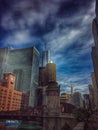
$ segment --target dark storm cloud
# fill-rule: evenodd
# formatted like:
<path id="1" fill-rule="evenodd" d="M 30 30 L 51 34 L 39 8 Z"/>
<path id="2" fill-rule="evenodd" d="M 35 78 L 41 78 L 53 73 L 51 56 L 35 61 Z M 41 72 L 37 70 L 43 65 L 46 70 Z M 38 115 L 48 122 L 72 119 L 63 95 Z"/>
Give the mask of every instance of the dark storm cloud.
<path id="1" fill-rule="evenodd" d="M 72 17 L 71 16 L 75 14 L 73 13 L 75 13 L 81 10 L 82 10 L 83 12 L 82 8 L 85 8 L 85 10 L 87 6 L 87 9 L 90 5 L 91 0 L 90 2 L 90 0 L 86 0 L 85 2 L 85 0 L 79 1 L 75 1 L 71 0 L 73 1 L 67 1 L 69 2 L 64 1 L 60 3 L 60 5 L 59 9 L 57 13 L 57 17 L 58 15 L 61 19 L 62 16 L 62 18 L 68 16 Z M 83 11 L 85 12 L 86 12 L 86 10 Z"/>
<path id="2" fill-rule="evenodd" d="M 97 21 L 98 24 L 98 0 L 96 0 L 96 7 L 95 9 Z"/>
<path id="3" fill-rule="evenodd" d="M 7 4 L 2 4 L 1 2 L 1 6 L 4 10 L 4 5 L 5 7 L 5 11 L 1 13 L 3 14 L 1 18 L 1 24 L 4 28 L 5 29 L 10 29 L 10 30 L 14 29 L 18 29 L 22 28 L 21 29 L 29 27 L 32 27 L 36 22 L 40 24 L 40 25 L 44 23 L 47 23 L 47 19 L 51 14 L 53 15 L 57 9 L 58 7 L 58 5 L 56 1 L 54 0 L 51 4 L 51 1 L 46 1 L 42 0 L 44 1 L 36 0 L 37 1 L 31 0 L 23 0 L 19 1 L 13 0 L 13 2 L 9 4 L 6 2 L 8 1 L 2 2 Z M 10 27 L 8 22 L 8 26 L 6 25 L 9 20 L 10 20 L 10 21 L 12 25 L 12 28 L 10 24 Z M 49 23 L 51 27 L 52 28 L 53 22 L 51 23 Z M 51 21 L 49 18 L 48 20 L 51 22 Z M 7 7 L 7 12 L 6 9 L 6 5 Z M 10 8 L 9 6 L 10 4 Z M 46 28 L 47 30 L 47 27 Z"/>

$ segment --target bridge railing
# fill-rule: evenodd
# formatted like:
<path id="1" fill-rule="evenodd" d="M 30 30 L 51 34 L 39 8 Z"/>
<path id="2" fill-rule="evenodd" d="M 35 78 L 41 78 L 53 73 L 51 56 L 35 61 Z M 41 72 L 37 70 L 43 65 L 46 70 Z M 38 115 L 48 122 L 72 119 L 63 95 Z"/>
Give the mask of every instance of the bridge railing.
<path id="1" fill-rule="evenodd" d="M 8 116 L 6 115 L 11 116 L 13 115 L 14 117 L 15 115 L 20 116 L 42 116 L 43 114 L 43 109 L 41 108 L 31 108 L 33 109 L 28 109 L 24 110 L 20 111 L 22 110 L 12 111 L 0 111 L 0 115 L 5 115 Z"/>

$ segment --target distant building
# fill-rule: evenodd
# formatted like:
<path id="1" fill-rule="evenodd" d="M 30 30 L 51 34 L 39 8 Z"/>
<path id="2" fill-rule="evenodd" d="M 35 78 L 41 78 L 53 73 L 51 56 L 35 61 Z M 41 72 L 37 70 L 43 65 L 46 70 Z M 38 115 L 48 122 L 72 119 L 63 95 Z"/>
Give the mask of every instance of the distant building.
<path id="1" fill-rule="evenodd" d="M 73 95 L 74 91 L 74 89 L 72 85 L 71 87 L 71 95 Z"/>
<path id="2" fill-rule="evenodd" d="M 90 84 L 89 86 L 88 84 L 90 97 L 91 104 L 91 108 L 94 109 L 95 105 L 94 100 L 94 93 L 92 85 Z"/>
<path id="3" fill-rule="evenodd" d="M 60 100 L 60 102 L 62 102 L 65 103 L 63 102 L 70 103 L 71 97 L 71 95 L 66 93 L 61 93 Z"/>
<path id="4" fill-rule="evenodd" d="M 29 104 L 29 93 L 22 93 L 21 104 L 21 110 L 24 110 L 28 108 Z"/>
<path id="5" fill-rule="evenodd" d="M 16 75 L 16 79 L 15 88 L 16 90 L 21 91 L 25 93 L 30 93 L 29 104 L 29 106 L 34 106 L 36 103 L 36 89 L 38 86 L 39 69 L 39 53 L 35 47 L 28 47 L 30 48 L 16 49 L 12 49 L 14 50 L 7 48 L 1 48 L 0 51 L 1 52 L 0 59 L 2 59 L 2 63 L 1 61 L 0 66 L 2 66 L 2 69 L 0 71 L 1 75 L 3 72 L 11 72 L 15 74 Z M 1 58 L 3 57 L 3 59 Z M 2 55 L 3 53 L 3 56 Z"/>
<path id="6" fill-rule="evenodd" d="M 92 85 L 91 84 L 87 87 L 89 87 L 90 99 L 91 105 L 91 109 L 95 109 L 95 108 L 94 95 L 94 90 Z"/>
<path id="7" fill-rule="evenodd" d="M 71 98 L 72 98 L 72 102 L 74 106 L 75 105 L 77 107 L 83 107 L 83 98 L 81 93 L 79 92 L 74 92 L 74 93 Z"/>
<path id="8" fill-rule="evenodd" d="M 1 81 L 0 92 L 0 110 L 7 111 L 19 110 L 23 109 L 22 110 L 27 108 L 28 106 L 29 97 L 28 95 L 21 92 L 15 90 L 14 88 L 15 84 L 15 80 L 16 78 L 14 74 L 10 73 L 4 73 Z M 25 95 L 25 98 L 22 96 Z M 22 102 L 23 101 L 25 102 Z"/>
<path id="9" fill-rule="evenodd" d="M 64 102 L 60 102 L 61 112 L 62 113 L 73 113 L 74 109 L 76 108 L 75 105 L 65 102 L 64 104 Z"/>
<path id="10" fill-rule="evenodd" d="M 90 109 L 91 108 L 90 95 L 89 94 L 85 94 L 83 95 L 84 101 L 84 108 L 86 109 Z"/>
<path id="11" fill-rule="evenodd" d="M 50 61 L 50 51 L 48 50 L 44 51 L 43 50 L 42 57 L 42 66 L 45 67 L 47 63 L 48 64 Z"/>

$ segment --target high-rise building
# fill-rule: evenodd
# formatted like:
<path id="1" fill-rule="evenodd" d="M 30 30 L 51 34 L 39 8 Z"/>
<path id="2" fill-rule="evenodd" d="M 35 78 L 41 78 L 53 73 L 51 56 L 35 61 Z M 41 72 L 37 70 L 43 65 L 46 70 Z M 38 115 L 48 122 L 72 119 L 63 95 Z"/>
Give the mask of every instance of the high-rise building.
<path id="1" fill-rule="evenodd" d="M 42 106 L 43 104 L 43 87 L 38 87 L 36 92 L 37 96 L 37 106 Z"/>
<path id="2" fill-rule="evenodd" d="M 6 69 L 7 61 L 9 50 L 9 48 L 0 48 L 0 78 L 1 80 L 2 75 L 5 71 Z"/>
<path id="3" fill-rule="evenodd" d="M 82 94 L 79 92 L 74 92 L 74 94 L 72 96 L 72 103 L 77 107 L 83 107 L 83 101 Z"/>
<path id="4" fill-rule="evenodd" d="M 87 109 L 91 108 L 90 95 L 89 94 L 85 94 L 83 95 L 84 101 L 84 108 Z"/>
<path id="5" fill-rule="evenodd" d="M 93 91 L 94 95 L 93 93 L 94 105 L 95 103 L 94 109 L 97 109 L 98 111 L 98 90 L 96 82 L 95 73 L 93 72 L 91 76 L 92 78 L 92 87 Z"/>
<path id="6" fill-rule="evenodd" d="M 97 21 L 98 20 L 94 19 L 92 25 L 92 30 L 94 38 L 94 44 L 95 44 L 93 48 L 92 46 L 92 54 L 91 52 L 92 56 L 93 63 L 94 69 L 94 73 L 97 87 L 98 89 L 98 77 L 97 79 L 98 75 L 98 26 Z"/>
<path id="7" fill-rule="evenodd" d="M 52 81 L 56 82 L 56 64 L 52 63 L 48 63 L 46 66 L 46 70 L 48 82 Z"/>
<path id="8" fill-rule="evenodd" d="M 92 31 L 94 39 L 94 44 L 95 44 L 93 48 L 92 46 L 92 57 L 94 69 L 94 73 L 92 73 L 92 81 L 93 85 L 91 86 L 89 86 L 90 96 L 91 101 L 92 109 L 97 109 L 98 111 L 98 100 L 97 102 L 98 96 L 98 0 L 96 0 L 96 9 L 95 10 L 96 14 L 96 18 L 93 20 L 92 25 Z"/>
<path id="9" fill-rule="evenodd" d="M 91 52 L 92 56 L 92 59 L 94 68 L 94 72 L 96 81 L 97 89 L 98 87 L 98 77 L 97 79 L 98 75 L 98 51 L 96 47 L 92 47 L 92 54 Z"/>
<path id="10" fill-rule="evenodd" d="M 48 50 L 44 51 L 43 50 L 42 57 L 42 66 L 45 67 L 48 62 L 49 64 L 50 60 L 50 51 Z"/>
<path id="11" fill-rule="evenodd" d="M 74 89 L 72 85 L 71 87 L 71 95 L 73 95 L 74 91 Z"/>
<path id="12" fill-rule="evenodd" d="M 16 73 L 16 86 L 17 90 L 19 90 L 23 92 L 27 92 L 30 93 L 29 101 L 29 105 L 32 106 L 33 106 L 37 103 L 35 102 L 36 100 L 36 89 L 38 86 L 38 82 L 39 66 L 39 53 L 35 47 L 29 47 L 31 48 L 27 48 L 21 49 L 13 50 L 9 53 L 8 68 L 8 72 L 9 70 L 12 71 L 15 75 Z"/>
<path id="13" fill-rule="evenodd" d="M 36 89 L 38 85 L 39 66 L 39 53 L 35 47 L 28 47 L 30 48 L 16 49 L 10 49 L 7 54 L 6 59 L 6 67 L 3 68 L 3 73 L 4 71 L 7 72 L 11 72 L 15 74 L 16 76 L 16 80 L 15 89 L 19 91 L 21 91 L 25 93 L 29 93 L 30 94 L 29 103 L 30 106 L 34 106 L 36 104 L 35 100 L 36 102 Z M 0 51 L 2 50 L 1 48 Z M 1 54 L 0 56 L 1 58 Z"/>
<path id="14" fill-rule="evenodd" d="M 48 82 L 47 76 L 46 67 L 39 67 L 39 86 L 46 86 Z"/>
<path id="15" fill-rule="evenodd" d="M 93 109 L 95 109 L 95 105 L 94 96 L 94 90 L 92 85 L 91 84 L 87 87 L 89 87 L 89 91 L 90 95 L 89 93 L 90 97 L 91 107 Z"/>
<path id="16" fill-rule="evenodd" d="M 98 1 L 96 0 L 96 10 L 95 8 L 96 15 L 96 17 L 97 18 L 93 19 L 92 26 L 92 31 L 94 39 L 94 47 L 92 47 L 92 57 L 94 69 L 95 77 L 97 87 L 98 89 Z"/>

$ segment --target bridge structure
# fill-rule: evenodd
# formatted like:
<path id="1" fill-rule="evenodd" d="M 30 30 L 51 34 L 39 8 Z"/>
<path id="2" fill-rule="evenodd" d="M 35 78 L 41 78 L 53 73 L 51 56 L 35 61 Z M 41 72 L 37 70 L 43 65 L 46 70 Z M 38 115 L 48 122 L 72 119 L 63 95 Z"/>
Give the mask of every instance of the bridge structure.
<path id="1" fill-rule="evenodd" d="M 46 112 L 45 108 L 43 106 L 41 107 L 36 107 L 25 110 L 19 111 L 0 111 L 0 119 L 3 120 L 3 119 L 8 120 L 13 120 L 28 121 L 32 121 L 41 126 L 42 126 L 43 130 L 61 130 L 62 127 L 66 124 L 70 126 L 72 129 L 75 125 L 75 120 L 72 114 L 65 113 L 61 113 L 57 114 L 51 113 L 51 114 Z"/>
<path id="2" fill-rule="evenodd" d="M 23 110 L 9 111 L 0 111 L 0 117 L 1 121 L 2 119 L 9 120 L 14 120 L 29 121 L 33 121 L 40 125 L 44 124 L 43 123 L 43 107 L 36 107 L 32 108 Z"/>

